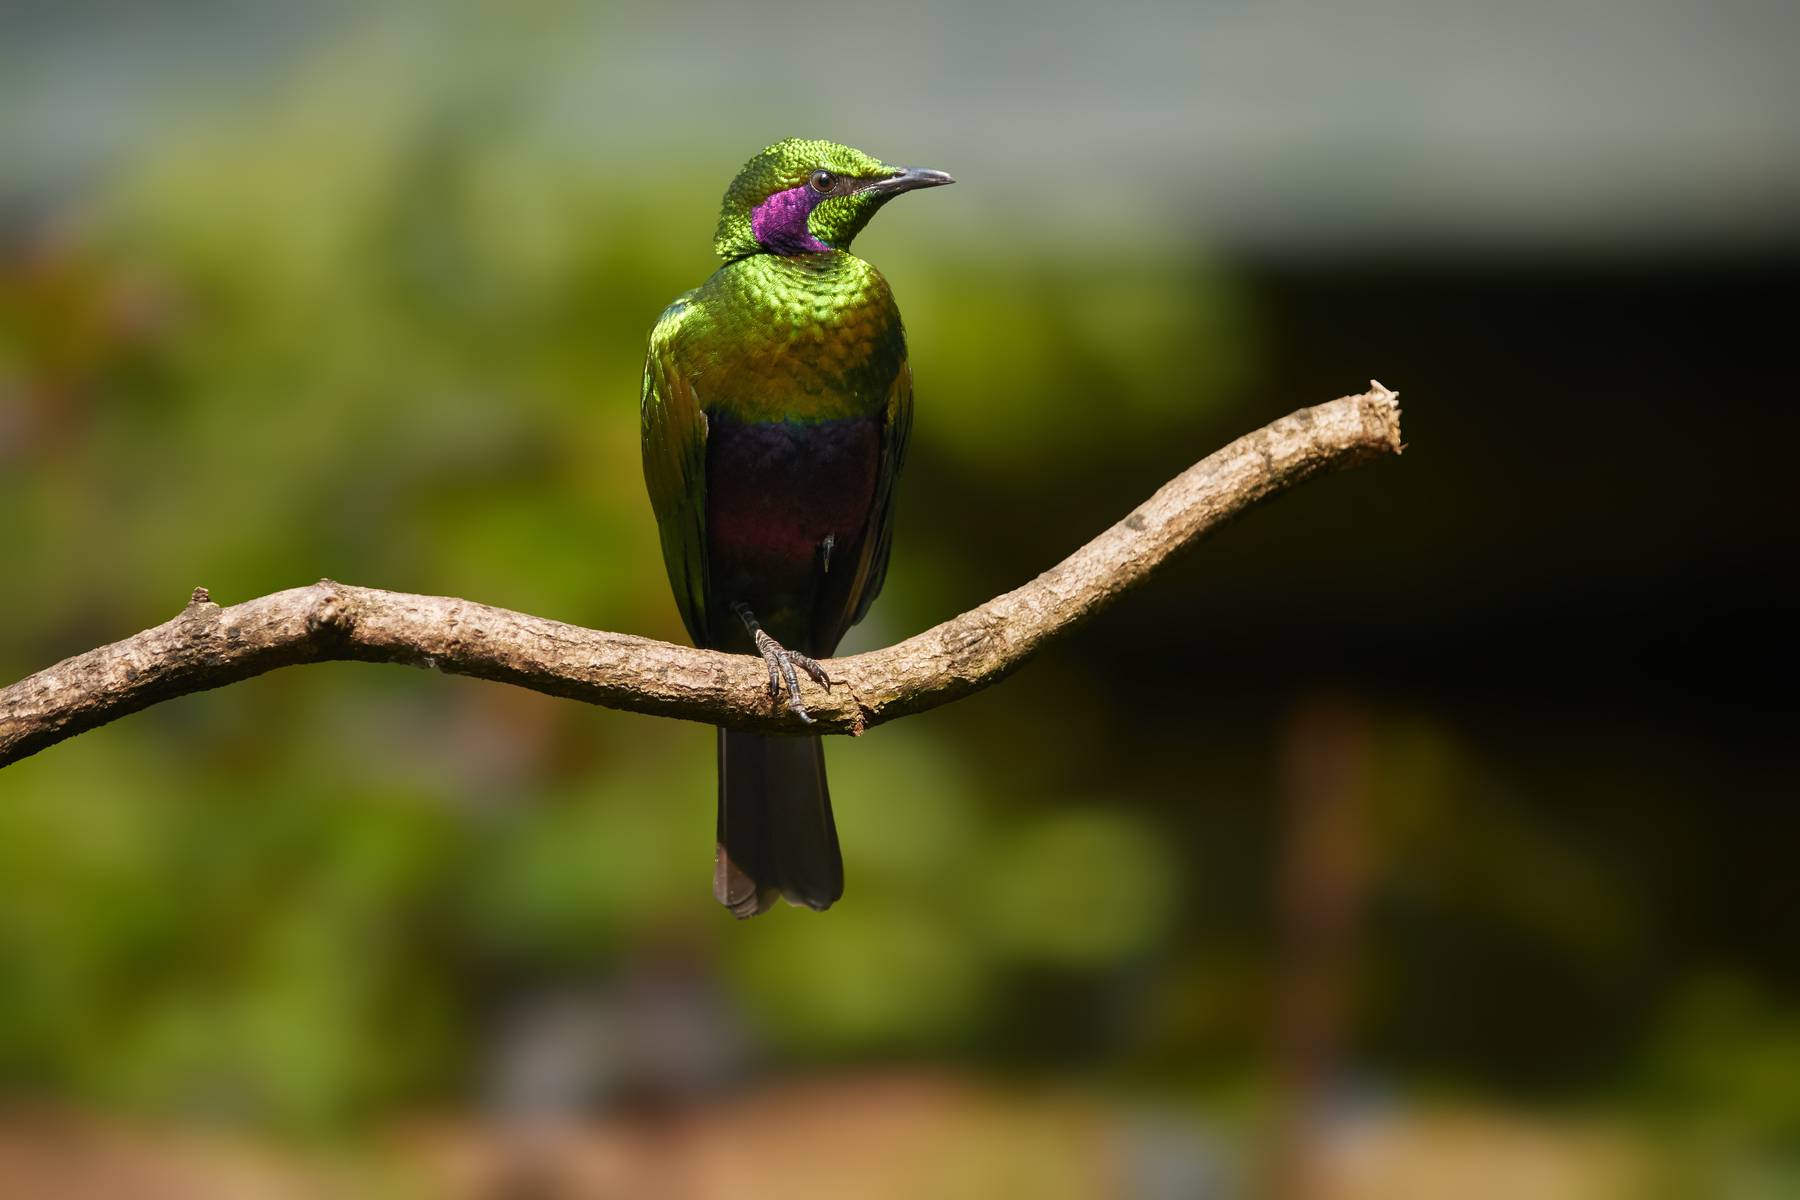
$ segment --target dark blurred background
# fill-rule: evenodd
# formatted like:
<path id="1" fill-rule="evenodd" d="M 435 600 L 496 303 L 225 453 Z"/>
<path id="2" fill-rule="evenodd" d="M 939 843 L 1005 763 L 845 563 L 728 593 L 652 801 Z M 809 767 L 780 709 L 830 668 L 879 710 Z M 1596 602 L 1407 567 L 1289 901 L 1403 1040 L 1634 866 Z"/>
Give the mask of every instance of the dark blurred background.
<path id="1" fill-rule="evenodd" d="M 745 157 L 779 136 L 822 136 L 957 174 L 958 187 L 892 206 L 857 244 L 890 277 L 908 320 L 919 407 L 888 590 L 847 651 L 909 636 L 1045 569 L 1205 452 L 1285 412 L 1382 382 L 1403 393 L 1407 455 L 1307 485 L 1230 528 L 998 688 L 829 748 L 850 890 L 836 909 L 735 923 L 711 901 L 711 732 L 395 667 L 308 666 L 150 709 L 0 772 L 0 1194 L 117 1195 L 148 1179 L 187 1195 L 442 1194 L 1045 1196 L 1772 1196 L 1800 1188 L 1800 773 L 1793 763 L 1794 291 L 1800 280 L 1800 15 L 1780 3 L 913 5 L 10 3 L 0 9 L 0 676 L 8 680 L 173 616 L 197 583 L 225 604 L 321 578 L 484 601 L 595 627 L 679 638 L 638 468 L 636 400 L 645 332 L 668 299 L 705 277 L 718 195 Z"/>

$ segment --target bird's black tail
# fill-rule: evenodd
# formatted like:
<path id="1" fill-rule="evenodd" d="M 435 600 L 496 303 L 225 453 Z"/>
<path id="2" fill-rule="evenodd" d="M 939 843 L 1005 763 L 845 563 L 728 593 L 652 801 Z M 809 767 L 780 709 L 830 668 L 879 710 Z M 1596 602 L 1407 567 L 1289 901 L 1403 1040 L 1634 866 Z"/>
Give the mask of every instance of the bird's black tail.
<path id="1" fill-rule="evenodd" d="M 715 897 L 741 919 L 763 912 L 779 897 L 818 910 L 826 909 L 843 894 L 843 868 L 826 781 L 822 740 L 816 737 L 770 737 L 722 729 L 718 731 L 718 818 L 714 884 Z"/>

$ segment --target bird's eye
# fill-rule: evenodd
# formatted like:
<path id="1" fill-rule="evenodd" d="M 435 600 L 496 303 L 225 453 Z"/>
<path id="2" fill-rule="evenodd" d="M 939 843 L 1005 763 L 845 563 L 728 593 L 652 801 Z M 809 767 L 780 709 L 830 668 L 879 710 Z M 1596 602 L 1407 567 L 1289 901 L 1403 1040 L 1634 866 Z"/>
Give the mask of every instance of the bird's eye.
<path id="1" fill-rule="evenodd" d="M 834 189 L 838 181 L 836 176 L 830 171 L 822 169 L 812 173 L 809 182 L 811 187 L 820 194 L 828 194 Z"/>

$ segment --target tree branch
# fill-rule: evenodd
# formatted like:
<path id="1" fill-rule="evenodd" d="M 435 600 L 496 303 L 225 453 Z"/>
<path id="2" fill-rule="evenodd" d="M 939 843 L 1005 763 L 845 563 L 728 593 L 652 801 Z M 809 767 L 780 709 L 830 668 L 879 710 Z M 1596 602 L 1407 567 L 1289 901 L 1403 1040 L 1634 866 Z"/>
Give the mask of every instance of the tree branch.
<path id="1" fill-rule="evenodd" d="M 1234 442 L 1177 476 L 1131 513 L 1050 570 L 1011 592 L 893 646 L 828 663 L 835 685 L 829 693 L 808 685 L 806 701 L 817 723 L 806 727 L 766 691 L 766 669 L 760 660 L 579 627 L 457 599 L 395 593 L 322 581 L 221 609 L 200 587 L 180 615 L 140 634 L 65 660 L 0 691 L 0 766 L 151 704 L 300 663 L 340 660 L 401 663 L 490 679 L 623 710 L 769 732 L 859 733 L 877 724 L 951 702 L 996 682 L 1050 642 L 1146 579 L 1170 557 L 1258 502 L 1311 477 L 1402 450 L 1397 394 L 1374 382 L 1369 392 L 1298 411 Z"/>

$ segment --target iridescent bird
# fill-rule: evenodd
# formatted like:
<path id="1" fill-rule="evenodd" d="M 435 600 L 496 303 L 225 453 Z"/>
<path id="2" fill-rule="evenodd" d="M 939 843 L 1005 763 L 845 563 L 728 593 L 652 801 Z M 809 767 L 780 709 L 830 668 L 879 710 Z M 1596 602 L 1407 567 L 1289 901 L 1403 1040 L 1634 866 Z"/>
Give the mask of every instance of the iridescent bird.
<path id="1" fill-rule="evenodd" d="M 704 284 L 673 301 L 651 331 L 641 397 L 643 463 L 668 575 L 685 625 L 696 646 L 759 655 L 767 662 L 772 699 L 786 687 L 788 707 L 808 722 L 796 671 L 830 686 L 817 660 L 831 655 L 849 627 L 862 619 L 883 584 L 889 558 L 896 486 L 911 423 L 912 392 L 902 323 L 887 283 L 874 267 L 849 252 L 852 241 L 881 206 L 902 192 L 954 182 L 943 172 L 890 166 L 853 149 L 826 141 L 788 139 L 766 148 L 745 165 L 725 194 L 713 246 L 724 262 Z M 765 911 L 777 896 L 822 911 L 843 894 L 843 870 L 818 737 L 768 737 L 720 729 L 718 736 L 718 808 L 714 895 L 740 919 Z"/>

